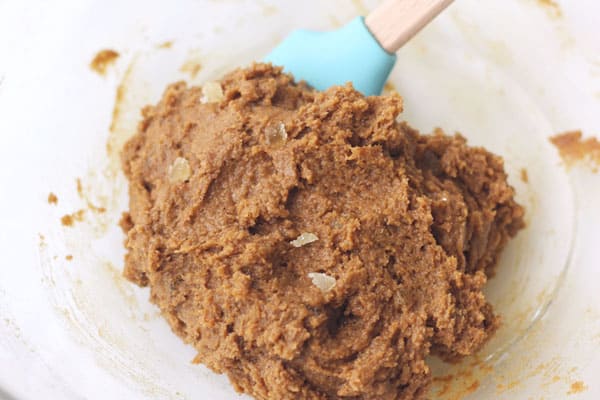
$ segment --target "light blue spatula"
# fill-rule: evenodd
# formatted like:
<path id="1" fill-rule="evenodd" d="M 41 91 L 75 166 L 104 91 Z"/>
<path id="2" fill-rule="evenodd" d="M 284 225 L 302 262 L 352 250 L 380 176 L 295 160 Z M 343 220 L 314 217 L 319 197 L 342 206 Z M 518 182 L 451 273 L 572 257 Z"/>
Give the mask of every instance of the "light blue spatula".
<path id="1" fill-rule="evenodd" d="M 452 0 L 387 0 L 365 18 L 358 17 L 338 30 L 327 32 L 319 32 L 303 30 L 294 31 L 266 57 L 264 61 L 285 67 L 285 71 L 293 74 L 296 80 L 304 80 L 319 91 L 334 85 L 342 85 L 350 81 L 356 89 L 366 95 L 379 95 L 396 61 L 396 51 L 452 2 Z"/>

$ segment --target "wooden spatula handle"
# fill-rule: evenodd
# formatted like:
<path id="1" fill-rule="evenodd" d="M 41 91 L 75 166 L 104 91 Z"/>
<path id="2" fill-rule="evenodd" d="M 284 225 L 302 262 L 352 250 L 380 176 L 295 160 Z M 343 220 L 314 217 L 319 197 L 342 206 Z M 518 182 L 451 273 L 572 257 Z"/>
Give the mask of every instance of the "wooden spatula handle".
<path id="1" fill-rule="evenodd" d="M 370 31 L 384 49 L 391 53 L 395 52 L 450 4 L 454 0 L 387 0 L 370 13 L 365 20 L 366 25 Z"/>

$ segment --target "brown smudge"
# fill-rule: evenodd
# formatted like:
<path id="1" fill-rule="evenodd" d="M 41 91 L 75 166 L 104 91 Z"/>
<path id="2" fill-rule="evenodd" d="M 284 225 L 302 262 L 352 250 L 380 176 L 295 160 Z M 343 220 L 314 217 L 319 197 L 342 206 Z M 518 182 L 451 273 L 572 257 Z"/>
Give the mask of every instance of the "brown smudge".
<path id="1" fill-rule="evenodd" d="M 558 18 L 562 16 L 562 11 L 559 5 L 556 1 L 552 0 L 537 0 L 537 4 L 541 6 L 553 17 Z"/>
<path id="2" fill-rule="evenodd" d="M 81 209 L 71 214 L 68 214 L 64 215 L 61 219 L 61 224 L 64 226 L 69 227 L 73 226 L 75 222 L 79 222 L 83 221 L 85 212 L 85 210 Z"/>
<path id="3" fill-rule="evenodd" d="M 70 254 L 69 254 L 65 256 L 65 258 L 67 261 L 71 261 L 73 260 L 73 256 Z"/>
<path id="4" fill-rule="evenodd" d="M 552 143 L 559 151 L 560 155 L 567 167 L 570 167 L 575 164 L 581 162 L 587 162 L 592 164 L 592 172 L 597 172 L 600 165 L 600 141 L 594 137 L 590 137 L 583 139 L 581 131 L 570 131 L 553 136 L 549 139 Z"/>
<path id="5" fill-rule="evenodd" d="M 528 177 L 528 173 L 526 169 L 525 168 L 521 168 L 520 173 L 520 178 L 522 182 L 527 183 L 529 182 Z"/>
<path id="6" fill-rule="evenodd" d="M 119 56 L 119 53 L 113 50 L 109 49 L 105 49 L 98 52 L 90 63 L 90 68 L 96 72 L 101 75 L 105 75 L 106 72 L 109 66 L 112 65 Z"/>
<path id="7" fill-rule="evenodd" d="M 80 178 L 77 178 L 76 180 L 76 184 L 77 192 L 80 198 L 81 197 L 83 196 L 83 190 L 82 183 Z"/>
<path id="8" fill-rule="evenodd" d="M 109 128 L 110 132 L 115 132 L 116 124 L 120 116 L 121 112 L 121 108 L 124 102 L 127 88 L 125 83 L 129 81 L 129 78 L 132 73 L 135 60 L 130 63 L 125 72 L 122 80 L 117 89 L 115 97 L 115 103 L 113 109 L 111 123 Z M 110 141 L 107 145 L 107 151 L 111 154 Z"/>
<path id="9" fill-rule="evenodd" d="M 115 122 L 119 117 L 121 111 L 120 110 L 120 105 L 123 101 L 125 92 L 125 89 L 121 83 L 117 88 L 117 91 L 115 97 L 115 104 L 113 108 L 111 124 L 109 128 L 110 132 L 114 131 Z"/>
<path id="10" fill-rule="evenodd" d="M 443 375 L 445 376 L 433 377 L 432 381 L 439 387 L 439 388 L 436 393 L 437 398 L 438 397 L 442 397 L 447 395 L 452 386 L 452 383 L 455 379 L 454 375 Z"/>
<path id="11" fill-rule="evenodd" d="M 338 28 L 342 26 L 341 22 L 333 15 L 328 15 L 329 21 L 333 28 Z"/>
<path id="12" fill-rule="evenodd" d="M 522 382 L 520 381 L 522 380 L 516 380 L 509 382 L 506 386 L 506 390 L 511 390 L 516 388 L 520 386 Z"/>
<path id="13" fill-rule="evenodd" d="M 276 6 L 267 4 L 262 4 L 262 12 L 263 16 L 270 16 L 275 15 L 277 14 L 279 10 Z"/>
<path id="14" fill-rule="evenodd" d="M 120 152 L 128 138 L 136 132 L 136 126 L 139 120 L 140 112 L 144 105 L 150 103 L 150 99 L 146 98 L 141 102 L 137 97 L 144 92 L 144 87 L 139 84 L 135 77 L 139 67 L 138 62 L 139 54 L 134 54 L 132 58 L 129 62 L 120 78 L 116 91 L 111 120 L 109 127 L 109 132 L 105 147 L 108 163 L 104 172 L 104 176 L 111 180 L 115 180 L 122 173 Z M 114 185 L 110 198 L 112 199 L 111 204 L 115 205 L 116 194 L 124 188 Z"/>
<path id="15" fill-rule="evenodd" d="M 481 381 L 494 372 L 493 367 L 484 361 L 475 356 L 473 359 L 467 361 L 456 373 L 440 376 L 435 376 L 431 379 L 433 384 L 430 393 L 430 397 L 445 400 L 459 400 L 473 393 L 479 388 Z"/>
<path id="16" fill-rule="evenodd" d="M 567 391 L 567 395 L 577 394 L 587 390 L 587 385 L 582 381 L 577 381 L 572 383 L 568 392 Z"/>
<path id="17" fill-rule="evenodd" d="M 50 192 L 48 195 L 47 200 L 48 204 L 50 204 L 54 205 L 58 204 L 58 198 L 54 193 Z"/>
<path id="18" fill-rule="evenodd" d="M 173 41 L 166 41 L 162 43 L 161 43 L 156 46 L 157 49 L 170 49 L 172 47 L 173 43 Z"/>
<path id="19" fill-rule="evenodd" d="M 465 389 L 465 395 L 470 394 L 474 392 L 479 388 L 480 384 L 481 383 L 477 380 L 475 380 L 470 386 Z"/>
<path id="20" fill-rule="evenodd" d="M 392 82 L 388 81 L 387 81 L 384 86 L 382 91 L 382 95 L 385 95 L 398 94 L 398 92 L 395 86 Z"/>
<path id="21" fill-rule="evenodd" d="M 362 1 L 363 0 L 351 0 L 351 1 L 356 9 L 359 13 L 359 14 L 364 15 L 366 16 L 369 12 L 368 8 L 366 7 Z"/>
<path id="22" fill-rule="evenodd" d="M 87 206 L 90 211 L 97 213 L 104 213 L 106 212 L 106 208 L 102 206 L 97 206 L 90 201 L 89 197 L 84 191 L 83 185 L 81 179 L 82 178 L 77 178 L 76 181 L 76 187 L 78 195 L 81 199 L 85 200 Z"/>
<path id="23" fill-rule="evenodd" d="M 525 382 L 532 378 L 537 377 L 541 380 L 540 387 L 543 388 L 553 387 L 554 391 L 557 385 L 570 387 L 569 394 L 573 394 L 578 393 L 587 389 L 586 385 L 580 381 L 573 382 L 572 375 L 577 371 L 577 367 L 572 367 L 567 370 L 559 358 L 553 358 L 547 362 L 541 363 L 534 368 L 513 370 L 510 377 L 504 375 L 496 376 L 495 378 L 497 382 L 496 389 L 496 394 L 499 395 L 506 391 L 513 390 L 520 390 Z M 502 383 L 498 382 L 501 379 Z"/>
<path id="24" fill-rule="evenodd" d="M 93 212 L 98 214 L 102 214 L 106 212 L 107 211 L 105 207 L 100 206 L 96 206 L 92 203 L 91 202 L 87 202 L 87 206 L 89 210 Z"/>
<path id="25" fill-rule="evenodd" d="M 70 215 L 63 215 L 65 216 L 61 217 L 61 224 L 64 226 L 72 226 L 74 222 L 73 217 Z"/>
<path id="26" fill-rule="evenodd" d="M 106 208 L 105 207 L 97 206 L 90 202 L 87 202 L 87 206 L 90 211 L 101 214 L 106 212 Z"/>
<path id="27" fill-rule="evenodd" d="M 200 62 L 196 60 L 192 59 L 185 61 L 183 65 L 180 67 L 180 71 L 189 75 L 191 77 L 190 78 L 194 79 L 201 70 L 202 66 Z"/>

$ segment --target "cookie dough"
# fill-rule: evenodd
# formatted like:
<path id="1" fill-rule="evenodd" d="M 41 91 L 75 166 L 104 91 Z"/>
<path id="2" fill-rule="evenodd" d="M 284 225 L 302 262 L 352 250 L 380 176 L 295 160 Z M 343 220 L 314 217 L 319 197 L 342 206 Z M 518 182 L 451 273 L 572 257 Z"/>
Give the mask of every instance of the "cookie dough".
<path id="1" fill-rule="evenodd" d="M 424 136 L 397 118 L 403 109 L 400 96 L 364 97 L 348 85 L 317 93 L 271 65 L 257 64 L 231 72 L 207 91 L 178 82 L 168 87 L 158 105 L 145 107 L 137 134 L 127 143 L 122 154 L 123 169 L 129 181 L 130 206 L 121 223 L 127 234 L 125 276 L 139 285 L 151 287 L 151 300 L 159 307 L 175 333 L 197 349 L 197 360 L 219 373 L 226 373 L 237 390 L 261 399 L 423 399 L 431 376 L 425 358 L 430 352 L 449 360 L 475 353 L 495 331 L 500 322 L 481 291 L 494 270 L 501 249 L 523 226 L 523 209 L 513 200 L 514 190 L 507 183 L 502 159 L 481 148 L 469 147 L 461 135 L 447 136 L 440 131 Z"/>

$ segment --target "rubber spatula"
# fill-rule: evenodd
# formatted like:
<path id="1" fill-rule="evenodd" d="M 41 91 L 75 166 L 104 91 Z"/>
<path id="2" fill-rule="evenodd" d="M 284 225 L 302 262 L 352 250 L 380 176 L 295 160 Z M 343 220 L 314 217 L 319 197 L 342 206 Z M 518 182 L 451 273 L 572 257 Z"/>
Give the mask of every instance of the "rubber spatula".
<path id="1" fill-rule="evenodd" d="M 333 85 L 342 85 L 351 81 L 354 87 L 365 95 L 379 95 L 396 60 L 395 52 L 450 4 L 453 0 L 387 0 L 365 18 L 358 17 L 338 30 L 326 32 L 299 30 L 293 32 L 266 57 L 265 61 L 276 65 L 283 66 L 285 71 L 293 74 L 297 81 L 304 80 L 317 90 L 324 90 Z"/>

